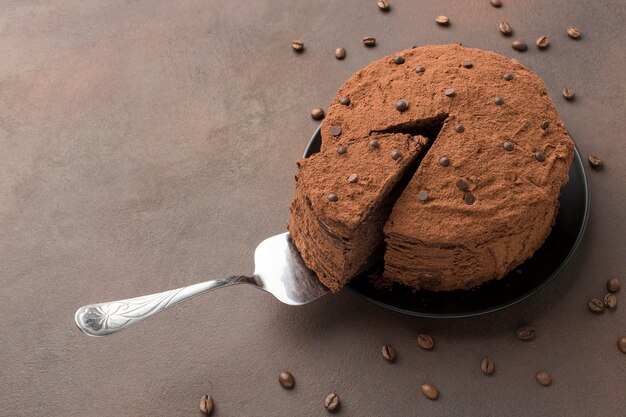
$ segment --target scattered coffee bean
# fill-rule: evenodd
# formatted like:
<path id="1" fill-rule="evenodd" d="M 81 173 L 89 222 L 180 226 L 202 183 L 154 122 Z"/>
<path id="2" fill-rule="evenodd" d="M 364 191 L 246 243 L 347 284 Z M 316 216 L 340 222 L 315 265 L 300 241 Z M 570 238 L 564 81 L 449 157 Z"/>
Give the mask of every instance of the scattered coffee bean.
<path id="1" fill-rule="evenodd" d="M 346 55 L 346 51 L 345 48 L 341 47 L 339 47 L 335 49 L 335 56 L 338 60 L 342 60 L 344 59 Z"/>
<path id="2" fill-rule="evenodd" d="M 527 50 L 527 45 L 525 42 L 520 40 L 515 40 L 517 41 L 513 41 L 512 46 L 513 49 L 520 52 L 523 52 Z"/>
<path id="3" fill-rule="evenodd" d="M 574 91 L 573 90 L 569 88 L 565 88 L 562 92 L 563 97 L 568 100 L 573 100 L 575 95 Z"/>
<path id="4" fill-rule="evenodd" d="M 455 90 L 454 88 L 450 88 L 446 90 L 445 93 L 446 96 L 451 97 L 455 95 Z"/>
<path id="5" fill-rule="evenodd" d="M 461 124 L 457 124 L 455 127 L 455 131 L 458 133 L 463 133 L 465 129 L 463 125 Z"/>
<path id="6" fill-rule="evenodd" d="M 348 178 L 348 182 L 351 183 L 357 182 L 358 178 L 357 174 L 351 174 Z"/>
<path id="7" fill-rule="evenodd" d="M 337 150 L 337 153 L 340 155 L 342 155 L 346 153 L 347 152 L 347 148 L 343 146 L 339 146 Z"/>
<path id="8" fill-rule="evenodd" d="M 536 41 L 536 46 L 540 49 L 544 49 L 548 47 L 550 43 L 549 42 L 548 38 L 545 36 L 540 36 Z"/>
<path id="9" fill-rule="evenodd" d="M 371 140 L 369 143 L 370 146 L 375 149 L 379 148 L 380 144 L 377 140 Z"/>
<path id="10" fill-rule="evenodd" d="M 442 167 L 448 167 L 450 164 L 450 160 L 449 158 L 444 156 L 445 157 L 440 158 L 439 163 Z"/>
<path id="11" fill-rule="evenodd" d="M 325 117 L 325 113 L 323 109 L 321 108 L 314 108 L 311 112 L 311 117 L 315 120 L 320 120 L 324 118 Z"/>
<path id="12" fill-rule="evenodd" d="M 418 73 L 422 73 L 426 71 L 424 70 L 427 69 L 423 66 L 417 66 L 415 70 L 417 74 Z"/>
<path id="13" fill-rule="evenodd" d="M 493 7 L 500 8 L 502 5 L 503 4 L 501 0 L 490 0 L 491 4 Z"/>
<path id="14" fill-rule="evenodd" d="M 607 294 L 606 294 L 603 300 L 604 304 L 607 308 L 614 309 L 617 307 L 617 296 L 613 293 L 609 293 Z"/>
<path id="15" fill-rule="evenodd" d="M 618 349 L 623 353 L 626 353 L 626 337 L 621 337 L 617 342 Z"/>
<path id="16" fill-rule="evenodd" d="M 540 385 L 544 386 L 548 386 L 552 383 L 552 378 L 550 374 L 544 371 L 540 371 L 535 375 L 536 380 Z"/>
<path id="17" fill-rule="evenodd" d="M 399 100 L 396 104 L 395 106 L 397 111 L 403 112 L 407 110 L 409 106 L 409 102 L 406 100 Z"/>
<path id="18" fill-rule="evenodd" d="M 329 393 L 325 398 L 324 403 L 325 407 L 328 411 L 333 412 L 337 410 L 339 408 L 340 404 L 340 397 L 335 393 Z"/>
<path id="19" fill-rule="evenodd" d="M 620 283 L 618 278 L 611 278 L 613 279 L 608 280 L 606 286 L 608 291 L 614 293 L 619 291 L 620 289 Z"/>
<path id="20" fill-rule="evenodd" d="M 205 415 L 211 415 L 213 411 L 214 407 L 213 398 L 209 395 L 203 395 L 205 396 L 201 397 L 200 404 L 200 411 Z"/>
<path id="21" fill-rule="evenodd" d="M 465 179 L 459 178 L 456 183 L 456 185 L 460 190 L 464 191 L 468 189 L 468 183 L 464 180 Z"/>
<path id="22" fill-rule="evenodd" d="M 464 195 L 464 200 L 466 204 L 470 205 L 474 204 L 475 200 L 475 198 L 472 193 L 468 193 Z"/>
<path id="23" fill-rule="evenodd" d="M 596 298 L 592 298 L 588 303 L 588 306 L 589 310 L 595 313 L 603 313 L 604 311 L 604 302 Z"/>
<path id="24" fill-rule="evenodd" d="M 495 365 L 492 359 L 488 357 L 485 357 L 481 363 L 481 370 L 483 374 L 488 375 L 492 375 L 495 369 Z"/>
<path id="25" fill-rule="evenodd" d="M 524 326 L 522 327 L 521 327 L 516 330 L 516 334 L 519 340 L 526 341 L 530 341 L 534 340 L 536 335 L 535 330 L 533 326 Z"/>
<path id="26" fill-rule="evenodd" d="M 592 168 L 597 169 L 602 167 L 603 165 L 603 160 L 596 154 L 593 153 L 588 156 L 588 161 Z"/>
<path id="27" fill-rule="evenodd" d="M 503 76 L 503 79 L 507 81 L 511 81 L 513 79 L 513 75 L 509 73 L 505 73 Z"/>
<path id="28" fill-rule="evenodd" d="M 505 141 L 503 144 L 503 149 L 508 152 L 509 152 L 513 151 L 515 146 L 513 142 L 509 141 Z"/>
<path id="29" fill-rule="evenodd" d="M 579 29 L 575 26 L 571 25 L 567 27 L 567 33 L 569 37 L 574 39 L 578 39 L 581 37 L 581 33 Z"/>
<path id="30" fill-rule="evenodd" d="M 390 8 L 390 4 L 389 0 L 378 0 L 377 4 L 379 9 L 383 11 L 388 11 Z"/>
<path id="31" fill-rule="evenodd" d="M 340 99 L 340 103 L 341 105 L 348 106 L 351 102 L 350 98 L 348 97 L 344 97 Z"/>
<path id="32" fill-rule="evenodd" d="M 363 40 L 364 45 L 368 47 L 374 47 L 376 44 L 376 39 L 373 37 L 364 37 Z"/>
<path id="33" fill-rule="evenodd" d="M 435 18 L 435 22 L 440 25 L 444 26 L 449 24 L 449 18 L 445 16 L 439 16 Z"/>
<path id="34" fill-rule="evenodd" d="M 437 400 L 439 396 L 439 391 L 437 387 L 435 385 L 431 384 L 421 384 L 420 388 L 423 395 L 427 398 L 431 400 Z"/>
<path id="35" fill-rule="evenodd" d="M 382 346 L 382 355 L 386 361 L 391 362 L 395 361 L 396 355 L 395 349 L 390 345 L 387 344 Z"/>
<path id="36" fill-rule="evenodd" d="M 543 121 L 540 126 L 541 128 L 541 129 L 545 130 L 549 128 L 550 124 L 550 122 L 548 121 Z"/>
<path id="37" fill-rule="evenodd" d="M 403 155 L 401 151 L 395 150 L 393 150 L 390 154 L 393 160 L 397 160 L 401 158 L 402 158 Z"/>
<path id="38" fill-rule="evenodd" d="M 403 64 L 405 62 L 405 58 L 402 56 L 396 56 L 393 58 L 393 62 L 398 65 Z"/>
<path id="39" fill-rule="evenodd" d="M 504 104 L 504 99 L 500 96 L 496 96 L 494 99 L 494 103 L 497 105 L 501 105 Z"/>
<path id="40" fill-rule="evenodd" d="M 418 193 L 418 199 L 423 202 L 427 201 L 429 197 L 428 192 L 424 190 L 423 190 Z M 418 338 L 418 342 L 419 344 L 419 340 Z"/>
<path id="41" fill-rule="evenodd" d="M 462 61 L 461 64 L 463 67 L 469 69 L 473 67 L 473 63 L 470 61 Z"/>
<path id="42" fill-rule="evenodd" d="M 337 202 L 339 199 L 337 195 L 333 193 L 329 193 L 327 197 L 327 199 L 331 202 Z"/>
<path id="43" fill-rule="evenodd" d="M 507 22 L 501 22 L 499 25 L 499 29 L 502 34 L 506 36 L 510 36 L 512 34 L 513 30 L 511 25 Z"/>
<path id="44" fill-rule="evenodd" d="M 302 41 L 298 40 L 293 40 L 295 41 L 292 41 L 291 45 L 294 51 L 299 52 L 303 52 L 304 48 L 304 45 Z"/>
<path id="45" fill-rule="evenodd" d="M 536 160 L 540 162 L 544 162 L 545 160 L 545 154 L 543 152 L 539 151 L 538 151 L 534 153 Z"/>
<path id="46" fill-rule="evenodd" d="M 419 334 L 417 338 L 417 342 L 419 346 L 423 349 L 428 350 L 432 350 L 434 347 L 434 342 L 433 337 L 427 334 Z"/>
<path id="47" fill-rule="evenodd" d="M 284 371 L 279 374 L 279 378 L 278 379 L 281 386 L 286 389 L 290 389 L 294 388 L 295 380 L 293 376 L 290 372 Z"/>
<path id="48" fill-rule="evenodd" d="M 331 132 L 333 136 L 339 136 L 341 134 L 342 130 L 340 126 L 336 125 L 331 128 Z"/>

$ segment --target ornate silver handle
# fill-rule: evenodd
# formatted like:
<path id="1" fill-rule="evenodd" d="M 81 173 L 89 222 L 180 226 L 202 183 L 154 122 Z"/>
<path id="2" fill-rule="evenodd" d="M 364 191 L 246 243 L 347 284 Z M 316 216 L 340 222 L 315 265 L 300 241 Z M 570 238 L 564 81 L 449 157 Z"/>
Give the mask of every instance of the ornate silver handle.
<path id="1" fill-rule="evenodd" d="M 75 315 L 75 321 L 80 330 L 91 336 L 104 336 L 114 333 L 183 301 L 187 300 L 210 290 L 241 283 L 249 283 L 254 284 L 254 279 L 246 276 L 232 276 L 228 278 L 213 280 L 163 292 L 129 299 L 96 304 L 87 305 L 78 309 Z"/>

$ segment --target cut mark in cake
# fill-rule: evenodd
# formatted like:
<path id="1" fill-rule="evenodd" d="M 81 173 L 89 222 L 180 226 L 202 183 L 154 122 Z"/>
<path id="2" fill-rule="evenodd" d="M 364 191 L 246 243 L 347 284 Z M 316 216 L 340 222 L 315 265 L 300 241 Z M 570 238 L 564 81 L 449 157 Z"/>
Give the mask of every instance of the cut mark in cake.
<path id="1" fill-rule="evenodd" d="M 426 137 L 430 146 L 435 141 L 448 117 L 448 113 L 442 113 L 432 117 L 416 120 L 415 120 L 391 126 L 381 130 L 376 130 L 370 131 L 370 135 L 378 133 L 400 133 L 409 134 L 412 136 L 416 136 L 420 135 Z"/>

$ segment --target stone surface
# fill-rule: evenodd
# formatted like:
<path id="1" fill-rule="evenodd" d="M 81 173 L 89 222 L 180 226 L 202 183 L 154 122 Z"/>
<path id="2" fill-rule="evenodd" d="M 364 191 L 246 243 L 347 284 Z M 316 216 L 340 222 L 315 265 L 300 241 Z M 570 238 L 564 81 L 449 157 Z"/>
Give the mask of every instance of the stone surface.
<path id="1" fill-rule="evenodd" d="M 198 414 L 198 399 L 209 391 L 217 404 L 214 416 L 315 416 L 326 415 L 322 400 L 331 390 L 342 397 L 341 415 L 508 415 L 620 415 L 626 407 L 625 356 L 614 347 L 626 327 L 626 316 L 619 311 L 601 316 L 589 314 L 584 300 L 602 295 L 607 278 L 626 276 L 624 237 L 615 232 L 626 223 L 624 121 L 626 83 L 622 74 L 626 53 L 618 40 L 626 38 L 625 13 L 619 0 L 593 4 L 579 0 L 508 2 L 499 10 L 484 2 L 395 1 L 389 15 L 354 0 L 280 3 L 267 0 L 240 2 L 195 1 L 181 2 L 38 2 L 7 0 L 0 5 L 0 412 L 1 416 L 186 416 Z M 351 73 L 377 58 L 411 46 L 454 42 L 490 50 L 518 59 L 543 78 L 563 120 L 584 156 L 594 151 L 606 158 L 603 172 L 588 172 L 592 196 L 590 225 L 575 257 L 554 282 L 530 299 L 510 309 L 484 317 L 461 320 L 424 320 L 381 310 L 348 290 L 303 307 L 286 307 L 260 291 L 241 286 L 204 295 L 112 337 L 92 339 L 76 330 L 72 314 L 83 304 L 156 292 L 214 277 L 252 271 L 252 251 L 263 238 L 284 231 L 294 187 L 295 163 L 317 125 L 309 116 L 310 108 L 327 104 Z M 551 38 L 551 47 L 543 52 L 533 48 L 521 55 L 510 48 L 510 41 L 492 29 L 504 18 L 516 25 L 516 36 L 531 40 L 541 33 Z M 531 322 L 541 335 L 531 344 L 516 340 L 515 328 Z M 288 392 L 275 382 L 280 369 L 289 369 L 299 379 L 296 388 Z M 438 340 L 437 351 L 421 353 L 414 337 L 426 331 Z M 497 374 L 485 379 L 475 362 L 487 354 L 499 364 Z M 380 359 L 380 345 L 392 343 L 401 355 L 393 367 Z M 418 386 L 426 381 L 437 385 L 443 396 L 434 403 L 422 397 Z M 556 382 L 547 390 L 534 382 L 536 369 L 549 369 Z M 582 39 L 573 42 L 562 29 L 572 23 L 585 30 Z M 341 62 L 332 56 L 338 37 L 350 54 Z M 439 14 L 449 15 L 454 24 L 442 29 L 431 20 Z M 577 92 L 577 101 L 569 103 L 560 94 L 565 84 Z M 302 55 L 292 52 L 291 39 L 302 39 L 308 47 Z M 362 46 L 363 36 L 377 37 L 375 49 Z"/>

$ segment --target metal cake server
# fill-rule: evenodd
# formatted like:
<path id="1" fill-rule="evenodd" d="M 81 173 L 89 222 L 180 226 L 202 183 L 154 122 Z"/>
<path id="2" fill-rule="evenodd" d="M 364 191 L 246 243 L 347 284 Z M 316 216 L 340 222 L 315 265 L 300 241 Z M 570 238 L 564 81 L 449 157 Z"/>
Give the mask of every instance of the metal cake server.
<path id="1" fill-rule="evenodd" d="M 291 305 L 300 305 L 308 303 L 328 293 L 329 289 L 322 285 L 313 271 L 307 268 L 302 260 L 298 251 L 292 243 L 288 232 L 270 237 L 259 244 L 254 253 L 255 270 L 252 276 L 237 275 L 226 278 L 212 280 L 164 292 L 123 300 L 87 305 L 78 309 L 75 315 L 76 324 L 86 334 L 92 336 L 104 336 L 114 333 L 183 301 L 212 290 L 237 284 L 250 284 L 271 294 L 283 303 Z"/>

